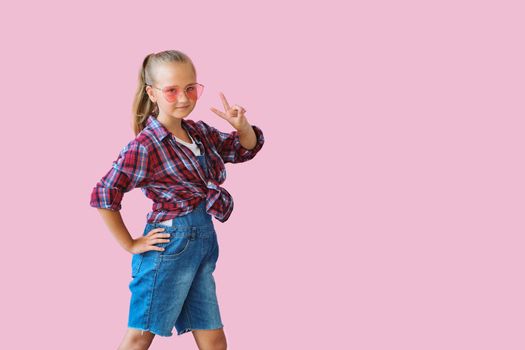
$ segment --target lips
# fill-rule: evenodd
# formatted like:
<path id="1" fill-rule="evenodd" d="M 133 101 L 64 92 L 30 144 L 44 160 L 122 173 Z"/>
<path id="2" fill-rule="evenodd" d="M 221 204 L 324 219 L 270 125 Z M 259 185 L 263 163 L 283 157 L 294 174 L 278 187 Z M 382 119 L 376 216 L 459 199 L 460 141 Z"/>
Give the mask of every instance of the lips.
<path id="1" fill-rule="evenodd" d="M 186 108 L 190 106 L 188 105 L 189 106 L 176 107 L 178 109 Z"/>

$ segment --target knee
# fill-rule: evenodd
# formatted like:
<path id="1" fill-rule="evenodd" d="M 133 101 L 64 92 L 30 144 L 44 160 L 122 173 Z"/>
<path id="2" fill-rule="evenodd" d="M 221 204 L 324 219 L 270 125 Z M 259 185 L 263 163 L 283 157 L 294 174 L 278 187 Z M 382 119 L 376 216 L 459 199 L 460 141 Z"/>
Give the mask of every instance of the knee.
<path id="1" fill-rule="evenodd" d="M 217 341 L 219 342 L 215 342 L 213 345 L 205 349 L 214 350 L 227 350 L 227 345 L 225 341 Z"/>
<path id="2" fill-rule="evenodd" d="M 151 339 L 147 339 L 149 338 L 144 336 L 138 335 L 134 335 L 132 336 L 128 336 L 120 345 L 118 349 L 119 350 L 147 350 L 151 344 Z"/>
<path id="3" fill-rule="evenodd" d="M 222 328 L 215 330 L 192 330 L 199 350 L 227 350 L 227 344 L 226 337 Z"/>
<path id="4" fill-rule="evenodd" d="M 208 341 L 207 343 L 203 344 L 199 344 L 199 350 L 227 350 L 227 344 L 226 339 L 222 337 L 219 338 L 213 339 L 213 341 Z"/>
<path id="5" fill-rule="evenodd" d="M 149 345 L 139 340 L 135 342 L 134 341 L 130 341 L 125 344 L 121 344 L 118 349 L 119 350 L 144 350 L 148 349 Z"/>
<path id="6" fill-rule="evenodd" d="M 227 343 L 225 338 L 223 337 L 216 341 L 212 349 L 215 350 L 227 350 Z"/>

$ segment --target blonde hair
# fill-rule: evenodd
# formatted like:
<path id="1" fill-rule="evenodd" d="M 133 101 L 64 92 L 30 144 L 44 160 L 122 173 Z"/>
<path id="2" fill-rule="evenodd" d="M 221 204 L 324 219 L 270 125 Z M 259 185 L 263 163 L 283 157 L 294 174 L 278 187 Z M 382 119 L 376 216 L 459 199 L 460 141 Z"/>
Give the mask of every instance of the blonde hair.
<path id="1" fill-rule="evenodd" d="M 196 70 L 194 65 L 189 56 L 182 52 L 177 50 L 168 50 L 160 52 L 148 54 L 143 61 L 142 66 L 139 72 L 138 85 L 132 106 L 132 125 L 135 136 L 143 129 L 144 129 L 148 116 L 152 114 L 156 116 L 158 115 L 158 106 L 150 100 L 146 90 L 146 85 L 152 85 L 156 82 L 155 75 L 156 67 L 163 63 L 177 62 L 184 63 L 190 63 L 194 73 L 196 76 Z"/>

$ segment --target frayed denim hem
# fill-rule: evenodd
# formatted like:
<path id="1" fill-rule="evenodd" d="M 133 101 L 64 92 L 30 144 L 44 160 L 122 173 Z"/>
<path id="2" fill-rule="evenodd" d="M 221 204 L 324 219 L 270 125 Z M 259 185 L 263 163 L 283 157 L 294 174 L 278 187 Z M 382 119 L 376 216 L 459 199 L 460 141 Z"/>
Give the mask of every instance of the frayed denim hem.
<path id="1" fill-rule="evenodd" d="M 177 335 L 181 335 L 190 331 L 192 331 L 192 329 L 190 328 L 186 328 L 182 330 L 177 332 Z"/>
<path id="2" fill-rule="evenodd" d="M 142 330 L 141 335 L 143 335 L 145 331 L 147 331 L 156 335 L 162 336 L 165 337 L 169 337 L 173 335 L 173 333 L 163 333 L 153 330 L 149 329 L 145 329 L 141 328 L 128 326 L 128 328 L 136 329 L 137 330 Z"/>
<path id="3" fill-rule="evenodd" d="M 186 328 L 182 330 L 177 332 L 177 336 L 178 334 L 179 336 L 191 331 L 196 330 L 211 330 L 220 329 L 224 327 L 224 325 L 222 325 L 216 328 Z"/>

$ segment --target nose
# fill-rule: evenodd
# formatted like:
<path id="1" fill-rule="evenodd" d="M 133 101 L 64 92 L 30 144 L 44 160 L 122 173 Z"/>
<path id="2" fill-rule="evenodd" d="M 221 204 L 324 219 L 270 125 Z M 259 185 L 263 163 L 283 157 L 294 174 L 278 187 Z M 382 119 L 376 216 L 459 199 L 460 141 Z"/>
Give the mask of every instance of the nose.
<path id="1" fill-rule="evenodd" d="M 179 91 L 177 94 L 177 99 L 178 105 L 182 106 L 189 105 L 190 103 L 190 101 L 186 95 L 187 94 L 183 91 Z"/>

